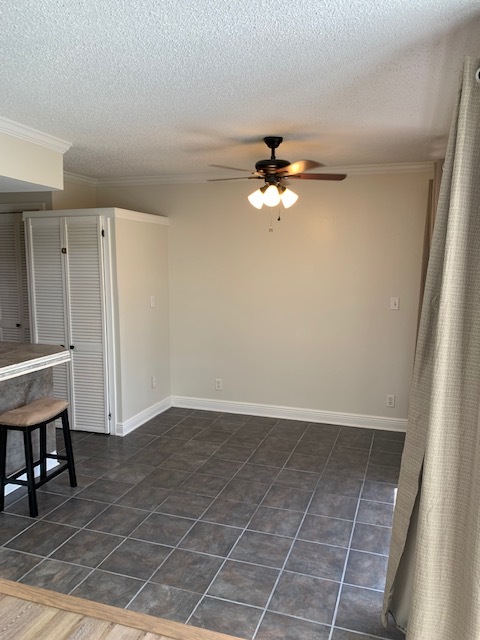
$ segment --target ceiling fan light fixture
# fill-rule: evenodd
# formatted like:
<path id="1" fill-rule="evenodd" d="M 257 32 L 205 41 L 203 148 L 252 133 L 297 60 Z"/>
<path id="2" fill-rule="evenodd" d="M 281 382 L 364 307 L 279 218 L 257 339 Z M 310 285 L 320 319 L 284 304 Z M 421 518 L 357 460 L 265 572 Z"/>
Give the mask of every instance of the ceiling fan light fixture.
<path id="1" fill-rule="evenodd" d="M 264 202 L 264 194 L 267 188 L 267 184 L 265 186 L 258 189 L 249 195 L 248 199 L 251 205 L 260 210 L 263 206 Z"/>
<path id="2" fill-rule="evenodd" d="M 284 189 L 281 195 L 281 199 L 282 203 L 285 208 L 289 208 L 294 204 L 295 204 L 298 199 L 298 195 L 289 189 L 284 187 Z"/>
<path id="3" fill-rule="evenodd" d="M 276 185 L 269 185 L 266 190 L 263 197 L 263 201 L 266 206 L 273 207 L 277 206 L 281 202 L 281 197 L 278 189 Z"/>

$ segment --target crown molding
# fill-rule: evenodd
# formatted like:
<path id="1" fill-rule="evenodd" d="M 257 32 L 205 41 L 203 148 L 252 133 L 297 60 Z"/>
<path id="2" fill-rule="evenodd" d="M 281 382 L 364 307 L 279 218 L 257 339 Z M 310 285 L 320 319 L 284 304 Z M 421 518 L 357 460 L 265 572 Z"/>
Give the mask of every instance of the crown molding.
<path id="1" fill-rule="evenodd" d="M 90 177 L 68 172 L 64 172 L 64 180 L 73 183 L 94 186 L 94 187 L 98 186 L 99 180 L 95 178 Z"/>
<path id="2" fill-rule="evenodd" d="M 118 187 L 141 186 L 176 184 L 201 183 L 212 177 L 212 174 L 192 174 L 157 176 L 129 176 L 114 178 L 94 179 L 65 173 L 65 179 L 70 181 L 93 185 L 99 187 Z M 372 175 L 387 174 L 410 173 L 427 173 L 433 171 L 433 162 L 422 162 L 418 163 L 401 163 L 326 167 L 321 169 L 323 173 L 346 173 L 350 176 L 357 175 Z"/>
<path id="3" fill-rule="evenodd" d="M 205 181 L 212 175 L 186 174 L 180 175 L 152 176 L 130 176 L 115 178 L 98 179 L 97 184 L 98 187 L 110 187 L 117 186 L 121 187 L 136 186 L 164 185 L 173 184 L 183 184 L 200 183 Z"/>
<path id="4" fill-rule="evenodd" d="M 427 162 L 411 163 L 400 163 L 382 164 L 362 165 L 329 167 L 322 169 L 322 173 L 346 173 L 349 175 L 370 175 L 387 174 L 410 173 L 419 173 L 432 172 L 434 165 L 432 160 Z"/>
<path id="5" fill-rule="evenodd" d="M 20 139 L 33 143 L 63 154 L 72 146 L 72 143 L 35 129 L 0 116 L 0 132 L 11 136 Z"/>
<path id="6" fill-rule="evenodd" d="M 199 183 L 203 182 L 211 178 L 211 174 L 191 174 L 160 176 L 129 176 L 114 178 L 103 178 L 98 179 L 69 172 L 64 172 L 65 181 L 97 187 L 120 187 Z M 432 162 L 380 164 L 370 165 L 339 166 L 322 168 L 322 173 L 346 173 L 350 176 L 357 175 L 373 175 L 407 173 L 427 173 L 433 171 L 433 161 Z"/>

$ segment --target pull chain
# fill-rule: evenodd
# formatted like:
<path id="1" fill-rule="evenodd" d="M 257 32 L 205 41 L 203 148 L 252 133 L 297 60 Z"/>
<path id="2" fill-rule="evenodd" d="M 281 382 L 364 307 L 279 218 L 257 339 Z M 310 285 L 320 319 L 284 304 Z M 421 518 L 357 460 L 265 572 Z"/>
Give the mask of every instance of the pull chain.
<path id="1" fill-rule="evenodd" d="M 273 211 L 271 211 L 270 220 L 269 232 L 273 232 L 274 231 L 273 226 Z M 281 214 L 280 205 L 278 208 L 278 216 L 277 221 L 281 221 Z"/>

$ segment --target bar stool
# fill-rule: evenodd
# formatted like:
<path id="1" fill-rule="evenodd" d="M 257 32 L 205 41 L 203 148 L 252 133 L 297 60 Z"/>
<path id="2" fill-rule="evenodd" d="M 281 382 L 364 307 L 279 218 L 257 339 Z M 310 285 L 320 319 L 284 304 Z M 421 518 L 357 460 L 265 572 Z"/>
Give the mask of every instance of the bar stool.
<path id="1" fill-rule="evenodd" d="M 68 469 L 71 487 L 77 486 L 68 415 L 68 402 L 64 400 L 50 397 L 44 397 L 12 410 L 6 412 L 0 415 L 0 511 L 4 510 L 5 485 L 9 483 L 27 486 L 28 492 L 30 516 L 35 518 L 38 514 L 36 489 L 64 471 Z M 7 435 L 9 430 L 23 432 L 25 467 L 7 477 L 6 473 Z M 47 424 L 61 417 L 66 455 L 54 454 L 47 453 Z M 39 428 L 39 458 L 34 461 L 32 442 L 32 432 Z M 67 462 L 47 472 L 47 459 Z M 40 477 L 36 481 L 34 467 L 40 464 Z M 20 480 L 19 477 L 26 473 L 27 480 Z"/>

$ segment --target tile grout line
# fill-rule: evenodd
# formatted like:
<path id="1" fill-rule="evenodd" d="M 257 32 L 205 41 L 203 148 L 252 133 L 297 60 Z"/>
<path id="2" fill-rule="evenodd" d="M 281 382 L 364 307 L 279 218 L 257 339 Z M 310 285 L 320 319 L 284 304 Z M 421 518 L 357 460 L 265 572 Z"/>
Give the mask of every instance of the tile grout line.
<path id="1" fill-rule="evenodd" d="M 294 449 L 301 441 L 305 433 L 308 428 L 313 423 L 306 423 L 305 428 L 301 436 L 299 436 L 296 442 L 295 446 L 289 454 L 282 467 L 277 468 L 279 469 L 276 475 L 274 480 L 271 481 L 269 488 L 265 493 L 261 500 L 257 505 L 252 515 L 244 527 L 237 527 L 242 530 L 242 531 L 233 545 L 224 561 L 212 579 L 188 618 L 186 623 L 187 625 L 198 607 L 207 595 L 207 593 L 210 588 L 220 572 L 223 568 L 234 550 L 240 539 L 246 531 L 249 531 L 248 526 L 262 505 L 264 499 L 268 492 L 274 485 L 275 480 L 277 478 L 281 471 L 286 469 L 286 465 L 291 457 L 294 453 Z M 278 425 L 279 419 L 274 425 L 272 425 L 269 431 L 265 433 L 265 435 L 252 452 L 247 459 L 243 464 L 232 477 L 229 482 L 238 474 L 245 465 L 249 464 L 249 461 L 258 449 L 271 434 Z M 260 565 L 256 563 L 251 563 L 243 562 L 246 564 L 250 564 L 261 567 L 266 565 Z M 292 545 L 295 540 L 289 536 L 279 536 L 288 539 L 292 539 Z M 319 477 L 315 486 L 316 487 L 321 478 L 322 474 L 318 474 Z M 223 491 L 223 489 L 217 496 L 214 501 L 220 497 Z M 259 531 L 258 533 L 265 535 L 271 535 L 267 533 Z M 313 498 L 314 490 L 312 490 L 312 495 L 311 499 L 308 504 L 310 504 L 310 502 Z M 301 526 L 301 523 L 297 528 L 297 533 Z M 279 570 L 278 567 L 270 567 L 277 570 Z M 230 526 L 232 525 L 228 525 L 222 524 L 220 526 Z M 201 516 L 197 520 L 199 523 Z M 259 465 L 262 466 L 271 466 L 269 465 Z M 249 423 L 246 423 L 242 426 L 245 426 Z M 337 436 L 337 439 L 340 432 L 340 429 Z M 245 603 L 238 603 L 244 605 L 245 607 Z M 238 528 L 233 526 L 231 528 Z M 205 511 L 201 514 L 204 515 Z M 181 543 L 181 540 L 177 546 Z M 215 599 L 221 599 L 220 597 Z M 332 450 L 334 445 L 332 445 Z M 300 471 L 302 473 L 304 472 Z M 305 511 L 304 514 L 305 517 Z"/>
<path id="2" fill-rule="evenodd" d="M 341 427 L 340 427 L 333 443 L 322 471 L 316 483 L 311 496 L 304 510 L 302 518 L 297 528 L 296 534 L 292 541 L 283 564 L 279 571 L 277 578 L 271 590 L 270 595 L 263 609 L 263 612 L 258 622 L 251 640 L 255 640 L 257 634 L 264 619 L 279 582 L 284 572 L 294 546 L 298 538 L 299 533 L 307 516 L 310 507 L 315 495 L 315 493 L 323 477 L 325 469 L 332 455 L 333 450 L 339 438 Z M 300 438 L 299 443 L 303 439 L 308 428 L 307 428 Z M 286 464 L 295 451 L 292 451 L 285 464 Z"/>
<path id="3" fill-rule="evenodd" d="M 114 552 L 118 550 L 123 543 L 128 539 L 132 539 L 135 540 L 135 538 L 130 538 L 130 534 L 125 536 L 123 540 L 95 567 L 76 585 L 69 591 L 69 595 L 84 582 L 95 570 L 99 570 L 99 566 L 109 558 Z M 172 425 L 163 433 L 157 436 L 148 444 L 134 452 L 131 457 L 135 455 L 140 451 L 148 447 L 153 442 L 163 437 L 172 429 L 180 425 L 187 416 L 183 416 L 176 424 Z M 109 503 L 106 508 L 99 515 L 104 512 L 110 506 L 115 506 L 125 508 L 133 508 L 131 507 L 123 507 L 123 505 L 117 505 L 117 501 L 121 499 L 121 498 L 132 489 L 128 489 L 112 503 Z M 146 511 L 145 518 L 129 533 L 131 533 L 148 519 L 155 511 L 144 510 Z M 135 594 L 131 600 L 126 604 L 124 608 L 127 608 L 133 599 L 140 593 L 147 583 L 145 580 L 144 583 Z M 162 463 L 167 461 L 176 452 L 172 452 Z M 124 461 L 119 462 L 119 467 L 124 462 L 128 461 L 129 457 Z M 152 571 L 151 578 L 158 568 L 157 568 Z M 188 442 L 194 438 L 190 438 L 184 442 Z M 98 479 L 103 478 L 105 474 L 103 474 Z M 138 483 L 137 483 L 130 488 L 134 488 Z M 96 518 L 94 518 L 86 524 L 88 524 Z M 109 535 L 117 535 L 110 532 Z M 171 551 L 165 559 L 171 555 Z M 167 498 L 160 503 L 162 504 Z M 108 470 L 104 472 L 108 474 Z M 125 576 L 129 578 L 133 576 Z M 146 435 L 152 435 L 151 433 Z M 155 468 L 161 468 L 160 466 Z M 147 540 L 142 542 L 148 542 Z"/>
<path id="4" fill-rule="evenodd" d="M 190 532 L 197 523 L 201 522 L 201 518 L 220 495 L 224 489 L 221 490 L 217 497 L 213 498 L 211 503 L 204 509 L 198 518 L 194 519 L 192 517 L 193 523 L 191 526 L 180 539 L 170 552 L 160 564 L 152 573 L 149 578 L 145 583 L 130 600 L 125 607 L 126 610 L 138 596 L 145 588 L 148 584 L 152 584 L 151 580 L 153 576 L 165 563 L 171 556 L 176 549 L 181 549 L 180 544 Z M 229 436 L 224 443 L 220 443 L 212 454 L 204 461 L 206 462 L 229 440 L 230 436 Z M 186 477 L 182 483 L 187 481 L 193 475 L 198 472 L 198 470 L 202 465 L 198 468 L 191 472 L 189 476 Z M 245 465 L 250 457 L 247 459 L 237 471 L 232 478 L 228 479 L 227 485 L 235 476 Z M 239 423 L 239 425 L 235 431 L 231 435 L 233 435 L 248 423 Z M 156 507 L 157 510 L 170 496 L 169 496 Z M 173 489 L 173 494 L 177 490 L 182 486 L 180 485 Z M 185 442 L 189 442 L 195 439 L 195 436 L 194 436 Z M 172 514 L 163 514 L 166 515 L 170 515 L 174 517 L 183 517 Z M 207 425 L 203 428 L 206 428 L 212 425 Z M 151 513 L 160 513 L 155 510 L 155 511 Z M 253 454 L 255 450 L 249 455 L 254 455 Z M 198 494 L 191 494 L 194 495 L 200 495 Z M 211 421 L 215 423 L 215 420 Z M 190 519 L 189 517 L 184 519 Z M 201 598 L 202 600 L 203 593 Z M 170 455 L 174 455 L 173 453 Z M 159 583 L 152 583 L 157 584 Z"/>
<path id="5" fill-rule="evenodd" d="M 372 437 L 364 475 L 354 516 L 353 525 L 348 544 L 344 567 L 340 581 L 340 585 L 333 613 L 330 633 L 328 639 L 328 640 L 332 640 L 337 616 L 345 579 L 353 538 L 357 521 L 357 518 L 360 507 L 361 498 L 366 480 L 375 434 L 372 434 Z"/>
<path id="6" fill-rule="evenodd" d="M 244 527 L 238 527 L 241 531 L 219 568 L 204 591 L 196 605 L 186 620 L 185 624 L 189 625 L 191 620 L 198 608 L 207 596 L 207 592 L 211 587 L 233 552 L 242 536 L 247 530 L 249 524 L 257 512 L 265 496 L 273 485 L 273 481 L 272 481 L 269 488 L 257 505 L 256 508 Z M 278 423 L 278 421 L 266 432 L 264 436 L 240 468 L 233 477 L 232 479 L 248 464 L 250 459 L 264 442 Z M 220 497 L 226 487 L 223 488 L 218 497 Z M 277 478 L 282 468 L 280 468 L 276 476 Z"/>
<path id="7" fill-rule="evenodd" d="M 129 537 L 128 535 L 123 537 L 123 540 L 115 547 L 94 567 L 92 569 L 85 577 L 68 592 L 69 595 L 83 583 L 95 570 L 99 570 L 100 565 L 104 562 L 116 551 L 122 546 Z M 87 525 L 91 523 L 97 516 L 95 516 L 92 520 L 87 523 L 81 530 L 94 531 L 100 533 L 107 533 L 91 529 L 86 529 Z M 148 513 L 145 517 L 137 526 L 139 526 L 152 514 Z M 109 507 L 114 505 L 109 504 L 103 511 L 98 514 L 99 515 L 103 514 Z M 119 535 L 117 534 L 112 534 L 110 531 L 107 535 Z"/>

